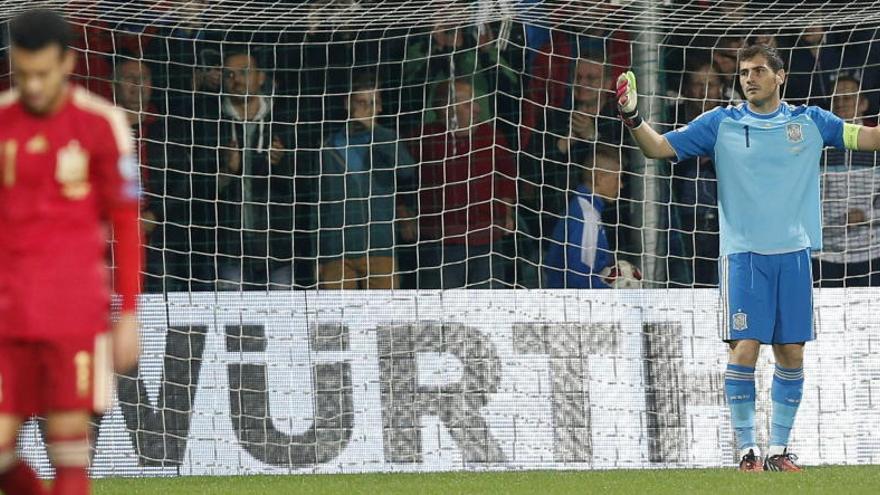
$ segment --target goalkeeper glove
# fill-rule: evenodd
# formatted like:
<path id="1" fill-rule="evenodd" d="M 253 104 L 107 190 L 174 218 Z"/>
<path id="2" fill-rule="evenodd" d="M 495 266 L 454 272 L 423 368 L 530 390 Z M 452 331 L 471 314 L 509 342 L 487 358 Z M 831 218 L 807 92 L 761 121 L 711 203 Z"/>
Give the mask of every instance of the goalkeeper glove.
<path id="1" fill-rule="evenodd" d="M 636 76 L 632 71 L 628 71 L 621 74 L 617 80 L 617 88 L 616 92 L 618 101 L 618 110 L 623 122 L 628 128 L 633 129 L 637 128 L 644 122 L 639 114 L 637 108 L 637 93 Z"/>

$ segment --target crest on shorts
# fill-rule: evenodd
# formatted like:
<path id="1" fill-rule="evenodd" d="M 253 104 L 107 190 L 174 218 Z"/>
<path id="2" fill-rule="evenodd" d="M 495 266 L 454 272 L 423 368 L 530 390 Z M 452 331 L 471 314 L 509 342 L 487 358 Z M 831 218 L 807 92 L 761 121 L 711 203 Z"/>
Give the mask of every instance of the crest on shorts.
<path id="1" fill-rule="evenodd" d="M 741 311 L 732 315 L 733 317 L 733 329 L 737 331 L 742 331 L 748 328 L 747 314 Z"/>
<path id="2" fill-rule="evenodd" d="M 90 184 L 88 181 L 88 155 L 86 150 L 81 147 L 80 143 L 76 140 L 72 140 L 64 147 L 58 150 L 55 178 L 61 186 L 63 195 L 69 199 L 75 200 L 84 198 L 90 192 Z"/>
<path id="3" fill-rule="evenodd" d="M 786 127 L 787 138 L 789 142 L 797 143 L 803 141 L 803 136 L 802 125 L 798 123 L 789 123 Z"/>

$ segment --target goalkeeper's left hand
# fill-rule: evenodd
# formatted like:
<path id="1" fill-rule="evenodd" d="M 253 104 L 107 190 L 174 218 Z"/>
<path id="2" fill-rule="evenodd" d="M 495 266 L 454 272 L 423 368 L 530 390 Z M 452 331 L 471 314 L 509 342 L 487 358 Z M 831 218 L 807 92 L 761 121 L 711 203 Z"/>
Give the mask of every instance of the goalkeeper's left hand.
<path id="1" fill-rule="evenodd" d="M 618 111 L 625 125 L 632 129 L 638 128 L 643 122 L 639 114 L 637 108 L 637 94 L 636 75 L 631 71 L 626 71 L 619 76 L 617 82 L 617 87 Z"/>

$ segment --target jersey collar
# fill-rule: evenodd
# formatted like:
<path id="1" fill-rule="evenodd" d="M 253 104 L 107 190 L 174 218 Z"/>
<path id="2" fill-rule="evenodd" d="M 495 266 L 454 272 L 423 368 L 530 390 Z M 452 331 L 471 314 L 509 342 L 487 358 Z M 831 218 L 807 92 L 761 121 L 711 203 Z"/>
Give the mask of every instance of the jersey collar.
<path id="1" fill-rule="evenodd" d="M 775 111 L 765 114 L 752 111 L 749 107 L 749 103 L 747 101 L 742 104 L 743 110 L 749 115 L 761 119 L 770 119 L 776 116 L 781 113 L 785 105 L 782 101 Z"/>

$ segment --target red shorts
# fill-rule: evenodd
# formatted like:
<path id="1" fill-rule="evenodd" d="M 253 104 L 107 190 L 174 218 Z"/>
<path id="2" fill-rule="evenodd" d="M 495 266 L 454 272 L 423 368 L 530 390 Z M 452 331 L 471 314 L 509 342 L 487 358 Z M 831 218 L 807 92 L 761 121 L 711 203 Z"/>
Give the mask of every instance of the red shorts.
<path id="1" fill-rule="evenodd" d="M 113 378 L 110 333 L 104 333 L 96 336 L 75 337 L 71 336 L 59 341 L 38 341 L 0 340 L 0 414 L 8 414 L 21 417 L 58 411 L 84 411 L 103 412 L 108 408 Z"/>

